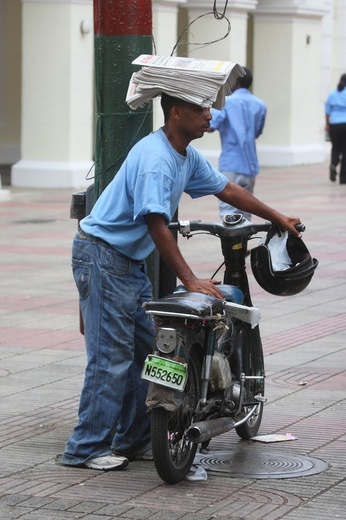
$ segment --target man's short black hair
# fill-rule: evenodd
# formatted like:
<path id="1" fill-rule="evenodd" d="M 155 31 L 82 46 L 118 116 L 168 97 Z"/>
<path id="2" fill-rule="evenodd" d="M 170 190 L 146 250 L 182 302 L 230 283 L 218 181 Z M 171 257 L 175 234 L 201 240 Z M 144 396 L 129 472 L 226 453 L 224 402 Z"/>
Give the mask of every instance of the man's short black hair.
<path id="1" fill-rule="evenodd" d="M 253 80 L 253 76 L 251 70 L 248 68 L 244 66 L 242 67 L 246 73 L 246 75 L 237 79 L 237 82 L 241 88 L 245 88 L 249 89 L 251 85 Z"/>
<path id="2" fill-rule="evenodd" d="M 173 106 L 181 106 L 187 103 L 183 100 L 182 99 L 171 96 L 163 92 L 161 95 L 161 106 L 163 111 L 164 117 L 164 121 L 166 122 L 169 118 L 169 113 Z"/>

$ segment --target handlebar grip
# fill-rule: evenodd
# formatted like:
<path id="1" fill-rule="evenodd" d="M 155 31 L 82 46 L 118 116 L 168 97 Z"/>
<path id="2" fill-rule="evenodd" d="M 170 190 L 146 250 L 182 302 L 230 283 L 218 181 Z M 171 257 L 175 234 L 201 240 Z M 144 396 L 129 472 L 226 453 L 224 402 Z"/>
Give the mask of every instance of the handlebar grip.
<path id="1" fill-rule="evenodd" d="M 175 229 L 173 230 L 178 229 L 179 231 L 180 227 L 180 222 L 178 221 L 174 221 L 176 222 L 171 222 L 168 224 L 168 228 L 171 229 Z"/>
<path id="2" fill-rule="evenodd" d="M 303 224 L 299 224 L 295 225 L 296 230 L 299 232 L 304 232 L 306 228 L 307 227 Z"/>

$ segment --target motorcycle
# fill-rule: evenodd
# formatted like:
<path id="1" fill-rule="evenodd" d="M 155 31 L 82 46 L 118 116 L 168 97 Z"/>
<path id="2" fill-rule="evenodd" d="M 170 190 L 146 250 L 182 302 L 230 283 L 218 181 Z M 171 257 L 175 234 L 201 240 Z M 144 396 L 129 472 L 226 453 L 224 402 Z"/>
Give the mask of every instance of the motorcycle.
<path id="1" fill-rule="evenodd" d="M 265 376 L 262 346 L 259 328 L 260 312 L 252 303 L 246 269 L 246 261 L 248 240 L 255 234 L 275 229 L 271 223 L 253 224 L 238 213 L 224 216 L 223 222 L 213 223 L 199 220 L 174 222 L 168 225 L 173 230 L 177 230 L 184 238 L 190 238 L 195 234 L 205 233 L 219 238 L 224 261 L 212 277 L 212 279 L 224 264 L 224 284 L 218 285 L 224 297 L 224 301 L 201 293 L 189 292 L 181 285 L 174 293 L 145 303 L 146 312 L 154 317 L 156 333 L 153 353 L 148 356 L 143 366 L 142 377 L 150 382 L 146 403 L 151 412 L 151 429 L 153 457 L 156 469 L 161 479 L 170 484 L 181 482 L 189 473 L 199 445 L 202 452 L 207 449 L 211 438 L 234 429 L 241 439 L 250 439 L 256 435 L 260 427 L 265 401 Z"/>

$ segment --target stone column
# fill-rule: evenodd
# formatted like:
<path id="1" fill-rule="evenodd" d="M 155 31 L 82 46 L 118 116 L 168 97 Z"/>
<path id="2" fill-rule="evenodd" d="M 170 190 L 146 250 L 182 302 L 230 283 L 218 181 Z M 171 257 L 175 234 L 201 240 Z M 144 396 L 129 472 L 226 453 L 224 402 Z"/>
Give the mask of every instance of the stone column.
<path id="1" fill-rule="evenodd" d="M 22 0 L 22 22 L 23 28 L 22 51 L 22 111 L 21 134 L 21 160 L 12 167 L 12 186 L 63 187 L 84 187 L 90 183 L 84 179 L 93 163 L 93 0 Z"/>
<path id="2" fill-rule="evenodd" d="M 226 16 L 229 20 L 231 24 L 231 30 L 227 38 L 206 47 L 200 48 L 194 43 L 205 42 L 210 42 L 218 39 L 225 35 L 227 28 L 227 24 L 225 20 L 218 20 L 214 18 L 212 14 L 200 18 L 193 23 L 189 30 L 189 51 L 191 58 L 194 55 L 208 59 L 219 59 L 236 62 L 245 65 L 247 56 L 247 30 L 248 14 L 256 9 L 258 0 L 230 0 L 227 7 Z M 202 15 L 212 12 L 213 2 L 209 0 L 187 0 L 187 6 L 189 14 L 189 22 Z M 218 11 L 222 11 L 224 3 L 219 1 L 217 4 Z"/>
<path id="3" fill-rule="evenodd" d="M 178 35 L 178 15 L 179 5 L 184 5 L 187 0 L 153 0 L 153 36 L 154 40 L 153 53 L 156 54 L 166 56 L 170 56 L 177 41 Z M 163 125 L 163 114 L 158 99 L 155 99 L 153 105 L 153 129 L 155 130 Z"/>
<path id="4" fill-rule="evenodd" d="M 321 39 L 322 17 L 326 14 L 324 0 L 260 0 L 254 16 L 254 93 L 264 100 L 269 108 L 264 132 L 257 147 L 261 166 L 287 166 L 323 162 L 325 157 L 322 130 L 324 122 L 324 111 L 320 97 L 321 73 Z"/>
<path id="5" fill-rule="evenodd" d="M 247 60 L 248 50 L 247 46 L 248 40 L 248 17 L 249 13 L 255 10 L 258 0 L 229 0 L 226 15 L 231 24 L 231 30 L 227 38 L 208 46 L 199 48 L 195 43 L 207 43 L 221 38 L 226 34 L 228 26 L 225 20 L 218 20 L 214 18 L 212 14 L 198 19 L 191 26 L 188 33 L 189 43 L 188 48 L 189 52 L 189 56 L 194 57 L 210 59 L 218 59 L 235 62 L 241 65 L 248 65 Z M 220 152 L 220 140 L 218 132 L 215 133 L 206 135 L 202 139 L 194 141 L 193 145 L 200 149 L 209 161 L 217 168 L 218 159 Z M 204 14 L 212 11 L 213 3 L 209 0 L 187 0 L 187 3 L 189 23 L 196 18 Z M 220 12 L 223 8 L 224 2 L 217 2 L 217 7 Z"/>
<path id="6" fill-rule="evenodd" d="M 21 5 L 20 0 L 0 0 L 0 173 L 3 167 L 7 174 L 10 165 L 19 160 L 20 156 L 20 129 L 21 91 L 20 87 L 21 83 L 21 69 L 20 65 L 21 55 L 21 25 L 20 21 L 21 11 Z"/>
<path id="7" fill-rule="evenodd" d="M 332 79 L 333 83 L 331 88 L 335 88 L 342 74 L 346 73 L 346 33 L 345 29 L 346 25 L 346 0 L 333 0 L 334 7 L 333 18 L 334 25 L 333 26 L 333 34 L 334 38 L 333 45 L 333 59 L 332 66 L 333 70 Z"/>

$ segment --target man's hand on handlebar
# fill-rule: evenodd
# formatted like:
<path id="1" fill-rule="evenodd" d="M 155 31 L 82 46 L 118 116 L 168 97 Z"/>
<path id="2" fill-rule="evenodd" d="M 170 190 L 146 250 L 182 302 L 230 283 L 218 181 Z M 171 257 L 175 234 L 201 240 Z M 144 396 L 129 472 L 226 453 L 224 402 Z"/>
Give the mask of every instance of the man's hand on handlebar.
<path id="1" fill-rule="evenodd" d="M 301 223 L 300 219 L 296 217 L 287 217 L 281 214 L 282 220 L 281 222 L 275 222 L 275 224 L 279 225 L 279 227 L 300 238 L 302 238 L 301 231 L 304 231 L 305 228 Z"/>
<path id="2" fill-rule="evenodd" d="M 223 295 L 217 287 L 220 282 L 209 279 L 200 279 L 195 276 L 191 269 L 182 256 L 175 239 L 166 224 L 165 218 L 161 215 L 153 213 L 146 215 L 146 221 L 150 234 L 158 249 L 166 265 L 181 281 L 188 291 L 193 292 L 198 292 L 222 299 Z"/>
<path id="3" fill-rule="evenodd" d="M 272 223 L 294 235 L 301 238 L 300 230 L 299 232 L 295 226 L 301 223 L 300 219 L 296 217 L 288 217 L 268 206 L 239 185 L 233 183 L 229 181 L 221 192 L 216 195 L 220 200 L 240 209 L 244 210 Z"/>
<path id="4" fill-rule="evenodd" d="M 190 292 L 197 292 L 209 295 L 217 298 L 224 299 L 224 297 L 220 290 L 216 286 L 222 282 L 214 280 L 208 279 L 199 279 L 197 278 L 193 281 L 185 282 L 186 289 Z"/>

